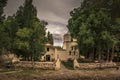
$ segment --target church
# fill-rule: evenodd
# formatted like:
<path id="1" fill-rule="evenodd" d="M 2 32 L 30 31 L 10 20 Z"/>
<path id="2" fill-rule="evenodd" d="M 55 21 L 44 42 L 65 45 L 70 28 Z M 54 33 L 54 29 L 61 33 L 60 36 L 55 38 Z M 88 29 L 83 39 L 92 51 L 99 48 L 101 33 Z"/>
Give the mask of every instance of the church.
<path id="1" fill-rule="evenodd" d="M 51 45 L 53 44 L 47 43 L 45 45 L 45 53 L 44 51 L 42 58 L 41 56 L 41 61 L 56 61 L 58 58 L 62 61 L 66 61 L 70 59 L 74 60 L 72 59 L 76 58 L 77 60 L 79 57 L 79 52 L 78 48 L 77 41 L 76 39 L 72 39 L 70 33 L 68 32 L 64 35 L 64 39 L 63 46 L 62 47 L 58 47 Z"/>

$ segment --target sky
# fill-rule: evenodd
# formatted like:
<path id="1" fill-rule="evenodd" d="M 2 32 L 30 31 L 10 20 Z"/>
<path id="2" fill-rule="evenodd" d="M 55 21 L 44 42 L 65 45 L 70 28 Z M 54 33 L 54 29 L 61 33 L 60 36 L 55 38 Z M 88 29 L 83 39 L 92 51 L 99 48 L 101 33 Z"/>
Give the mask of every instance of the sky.
<path id="1" fill-rule="evenodd" d="M 69 16 L 70 11 L 71 11 L 75 8 L 80 7 L 80 0 L 33 0 L 34 7 L 35 5 L 37 9 L 37 15 L 40 20 L 44 20 L 48 22 L 48 24 L 46 27 L 48 32 L 49 31 L 53 34 L 54 40 L 54 45 L 57 46 L 62 46 L 63 40 L 63 36 L 66 32 L 67 34 L 68 28 L 66 27 L 69 17 L 70 19 L 70 14 Z M 7 6 L 5 7 L 4 12 L 7 15 L 5 16 L 12 15 L 17 11 L 18 7 L 24 3 L 24 0 L 8 0 Z"/>

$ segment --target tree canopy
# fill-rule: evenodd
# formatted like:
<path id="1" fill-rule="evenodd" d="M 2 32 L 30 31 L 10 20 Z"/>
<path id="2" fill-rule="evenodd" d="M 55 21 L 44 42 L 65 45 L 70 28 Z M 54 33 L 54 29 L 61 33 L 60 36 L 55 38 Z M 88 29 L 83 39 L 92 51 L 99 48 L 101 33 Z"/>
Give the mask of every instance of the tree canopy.
<path id="1" fill-rule="evenodd" d="M 2 39 L 2 41 L 0 41 L 0 49 L 5 48 L 6 50 L 12 52 L 10 53 L 14 53 L 19 56 L 20 56 L 25 60 L 39 60 L 40 58 L 41 53 L 44 51 L 44 46 L 46 38 L 45 35 L 46 34 L 45 31 L 46 30 L 45 27 L 47 24 L 47 22 L 39 20 L 37 17 L 37 11 L 35 7 L 33 6 L 32 1 L 34 0 L 25 0 L 24 4 L 21 6 L 19 8 L 16 13 L 12 16 L 9 16 L 3 20 L 3 24 L 1 25 L 0 32 L 1 33 L 0 36 Z M 7 0 L 2 0 L 3 2 L 0 2 L 0 6 L 1 8 L 0 9 L 2 9 L 5 5 L 6 1 Z M 1 7 L 1 4 L 2 3 L 4 3 L 4 6 Z"/>
<path id="2" fill-rule="evenodd" d="M 48 43 L 53 44 L 53 36 L 48 30 L 47 37 L 47 41 Z"/>
<path id="3" fill-rule="evenodd" d="M 77 8 L 70 12 L 71 17 L 68 22 L 68 27 L 71 33 L 71 36 L 78 39 L 78 43 L 80 51 L 81 51 L 80 53 L 91 59 L 96 59 L 100 60 L 103 59 L 108 61 L 108 60 L 112 61 L 114 56 L 115 49 L 116 47 L 120 47 L 120 45 L 118 45 L 120 41 L 120 39 L 118 38 L 120 31 L 119 32 L 120 28 L 119 23 L 120 16 L 118 15 L 119 13 L 120 6 L 117 4 L 120 3 L 119 0 L 91 0 L 84 0 L 81 7 Z M 116 14 L 113 14 L 114 13 Z M 119 50 L 118 51 L 119 53 Z"/>

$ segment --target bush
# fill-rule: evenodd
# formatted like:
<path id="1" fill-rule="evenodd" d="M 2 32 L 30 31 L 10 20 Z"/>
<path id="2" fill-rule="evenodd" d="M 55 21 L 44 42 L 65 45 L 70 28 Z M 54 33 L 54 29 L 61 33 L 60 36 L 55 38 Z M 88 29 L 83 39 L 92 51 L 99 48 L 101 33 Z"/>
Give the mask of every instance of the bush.
<path id="1" fill-rule="evenodd" d="M 94 63 L 94 61 L 93 60 L 85 59 L 78 59 L 76 60 L 80 63 Z"/>
<path id="2" fill-rule="evenodd" d="M 68 69 L 74 70 L 73 69 L 73 60 L 69 59 L 67 62 L 63 61 L 61 63 Z"/>

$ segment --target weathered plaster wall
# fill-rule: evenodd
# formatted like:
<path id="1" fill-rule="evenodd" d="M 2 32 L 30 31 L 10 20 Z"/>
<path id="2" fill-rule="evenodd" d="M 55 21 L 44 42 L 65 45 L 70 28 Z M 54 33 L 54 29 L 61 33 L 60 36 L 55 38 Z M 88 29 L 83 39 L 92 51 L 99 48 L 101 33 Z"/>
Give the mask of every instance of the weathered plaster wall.
<path id="1" fill-rule="evenodd" d="M 53 47 L 46 47 L 45 50 L 46 54 L 45 52 L 43 61 L 46 61 L 46 55 L 50 55 L 50 61 L 55 60 L 55 48 Z M 47 51 L 47 48 L 49 48 L 49 51 Z"/>
<path id="2" fill-rule="evenodd" d="M 67 61 L 69 56 L 68 55 L 66 51 L 57 51 L 58 53 L 59 59 L 62 61 Z"/>

